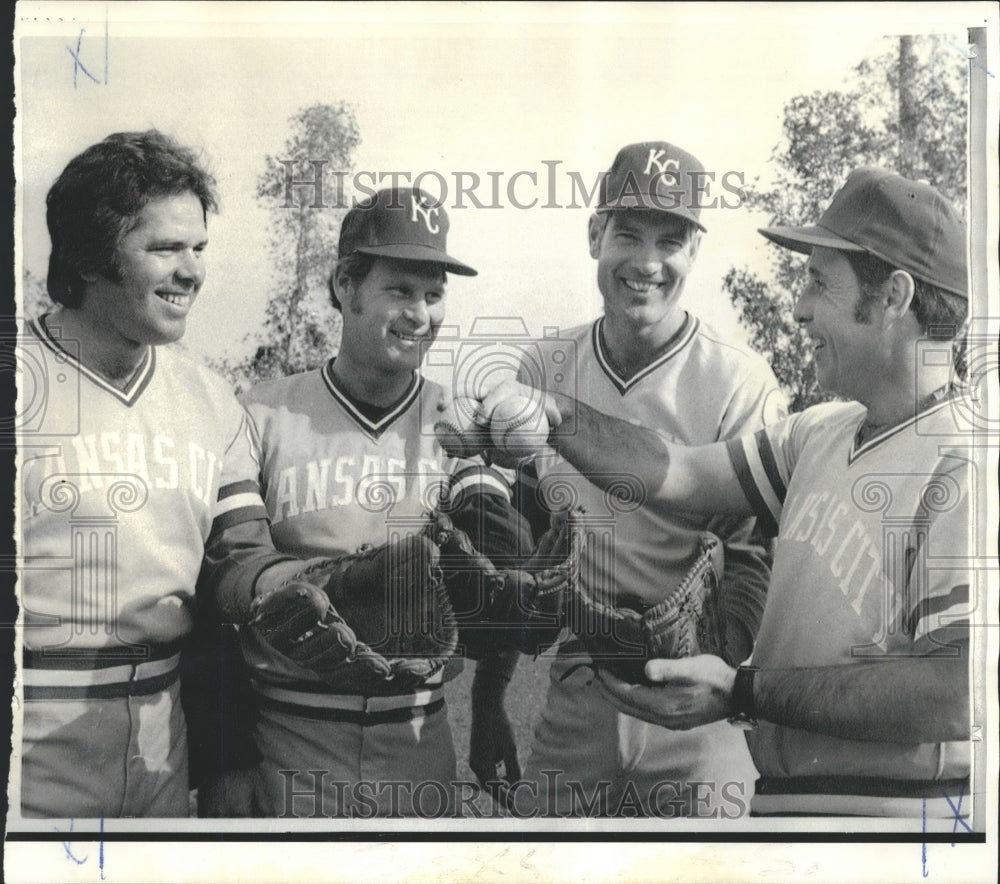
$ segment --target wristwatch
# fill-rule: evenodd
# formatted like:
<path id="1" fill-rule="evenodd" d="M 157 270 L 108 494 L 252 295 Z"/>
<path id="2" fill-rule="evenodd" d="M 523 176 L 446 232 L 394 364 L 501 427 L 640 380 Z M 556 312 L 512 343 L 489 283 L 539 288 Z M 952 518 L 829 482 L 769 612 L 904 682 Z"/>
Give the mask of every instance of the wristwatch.
<path id="1" fill-rule="evenodd" d="M 760 668 L 752 666 L 741 666 L 737 668 L 732 694 L 733 713 L 728 720 L 730 724 L 747 730 L 755 728 L 758 723 L 753 689 L 754 677 Z"/>

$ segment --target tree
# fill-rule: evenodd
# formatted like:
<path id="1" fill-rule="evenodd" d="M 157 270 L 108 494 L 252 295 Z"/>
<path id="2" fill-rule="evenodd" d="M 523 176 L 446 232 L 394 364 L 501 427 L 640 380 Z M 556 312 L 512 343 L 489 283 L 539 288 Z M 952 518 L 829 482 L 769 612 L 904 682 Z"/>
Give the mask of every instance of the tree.
<path id="1" fill-rule="evenodd" d="M 361 139 L 352 107 L 344 102 L 334 104 L 315 104 L 302 109 L 289 119 L 292 134 L 286 141 L 282 157 L 265 156 L 265 170 L 257 181 L 257 198 L 271 213 L 269 246 L 272 258 L 274 281 L 261 330 L 246 339 L 259 344 L 253 356 L 238 361 L 216 360 L 214 366 L 228 376 L 239 391 L 258 381 L 314 369 L 320 366 L 338 350 L 341 316 L 330 304 L 327 283 L 335 262 L 338 231 L 345 209 L 334 186 L 333 170 L 340 173 L 351 169 L 353 153 Z"/>
<path id="2" fill-rule="evenodd" d="M 902 37 L 897 48 L 855 67 L 845 89 L 795 96 L 784 108 L 782 139 L 771 154 L 777 169 L 771 182 L 757 180 L 745 189 L 746 205 L 769 213 L 769 225 L 813 224 L 852 169 L 865 165 L 893 168 L 907 177 L 928 179 L 964 213 L 966 197 L 967 60 L 943 39 L 932 37 Z M 800 257 L 786 249 L 772 248 L 770 272 L 763 278 L 747 268 L 731 268 L 722 281 L 754 348 L 770 359 L 777 378 L 787 392 L 793 412 L 825 398 L 818 390 L 805 335 L 792 318 L 792 307 L 803 277 Z"/>

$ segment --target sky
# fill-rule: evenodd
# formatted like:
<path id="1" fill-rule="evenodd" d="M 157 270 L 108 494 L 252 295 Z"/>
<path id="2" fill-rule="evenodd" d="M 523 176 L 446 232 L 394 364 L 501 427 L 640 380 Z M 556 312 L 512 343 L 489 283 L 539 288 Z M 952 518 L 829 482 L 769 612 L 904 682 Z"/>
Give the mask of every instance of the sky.
<path id="1" fill-rule="evenodd" d="M 592 184 L 623 144 L 645 140 L 670 140 L 698 156 L 719 181 L 727 172 L 748 183 L 773 171 L 770 158 L 781 137 L 781 109 L 794 94 L 841 87 L 857 63 L 891 48 L 891 35 L 927 32 L 951 34 L 958 54 L 977 7 L 955 4 L 780 4 L 354 4 L 21 3 L 17 30 L 19 216 L 23 267 L 44 278 L 48 252 L 43 203 L 46 190 L 70 157 L 110 132 L 154 126 L 201 150 L 221 186 L 222 212 L 210 221 L 208 279 L 188 323 L 185 344 L 198 355 L 238 357 L 256 348 L 245 338 L 259 329 L 272 278 L 273 257 L 267 247 L 268 215 L 254 198 L 255 184 L 268 154 L 281 156 L 293 113 L 315 102 L 346 101 L 354 108 L 361 135 L 353 172 L 421 174 L 432 192 L 444 181 L 451 222 L 448 251 L 481 271 L 475 279 L 451 278 L 446 321 L 453 336 L 467 335 L 478 317 L 513 317 L 533 337 L 598 316 L 602 304 L 586 242 L 588 210 L 579 197 L 571 208 L 571 173 Z M 730 266 L 763 267 L 769 247 L 755 230 L 768 220 L 742 207 L 704 211 L 707 233 L 683 303 L 724 333 L 745 341 L 720 282 Z M 490 208 L 455 205 L 455 174 L 479 175 L 477 194 Z M 500 200 L 491 200 L 490 173 L 500 184 Z"/>

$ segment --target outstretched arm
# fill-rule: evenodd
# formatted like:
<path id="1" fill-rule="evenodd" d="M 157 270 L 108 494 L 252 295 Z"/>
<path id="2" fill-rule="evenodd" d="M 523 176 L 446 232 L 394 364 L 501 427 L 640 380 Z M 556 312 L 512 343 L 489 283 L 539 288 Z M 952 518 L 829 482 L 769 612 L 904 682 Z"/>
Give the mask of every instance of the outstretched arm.
<path id="1" fill-rule="evenodd" d="M 537 401 L 544 407 L 551 429 L 547 443 L 593 483 L 603 489 L 620 480 L 623 466 L 629 470 L 646 491 L 648 505 L 667 505 L 670 509 L 713 514 L 721 512 L 748 515 L 752 513 L 730 461 L 725 443 L 688 447 L 670 443 L 654 431 L 605 414 L 563 394 L 541 392 L 516 381 L 507 380 L 490 390 L 481 400 L 481 414 L 490 415 L 502 401 L 511 397 L 524 397 Z"/>
<path id="2" fill-rule="evenodd" d="M 777 724 L 847 739 L 911 744 L 969 740 L 970 727 L 968 643 L 954 642 L 959 655 L 897 658 L 860 663 L 817 667 L 759 670 L 753 680 L 753 698 L 757 718 Z M 729 717 L 733 712 L 734 669 L 716 656 L 703 655 L 679 660 L 654 660 L 647 663 L 646 674 L 656 686 L 630 685 L 601 669 L 599 682 L 603 693 L 616 707 L 630 715 L 672 729 L 684 730 Z"/>

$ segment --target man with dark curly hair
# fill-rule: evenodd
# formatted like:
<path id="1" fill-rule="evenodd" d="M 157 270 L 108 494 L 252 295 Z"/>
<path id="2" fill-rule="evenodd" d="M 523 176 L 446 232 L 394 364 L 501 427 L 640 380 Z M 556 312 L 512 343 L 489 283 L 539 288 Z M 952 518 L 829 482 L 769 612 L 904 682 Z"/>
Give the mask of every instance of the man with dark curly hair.
<path id="1" fill-rule="evenodd" d="M 206 218 L 217 206 L 214 181 L 192 152 L 158 131 L 116 133 L 83 151 L 67 165 L 47 195 L 47 219 L 52 245 L 46 286 L 58 308 L 27 323 L 21 349 L 42 403 L 20 441 L 19 483 L 21 523 L 24 709 L 21 773 L 22 814 L 27 817 L 187 817 L 189 812 L 187 734 L 178 691 L 178 650 L 192 629 L 195 586 L 209 534 L 234 521 L 265 519 L 244 413 L 226 383 L 170 345 L 180 339 L 205 277 Z"/>

